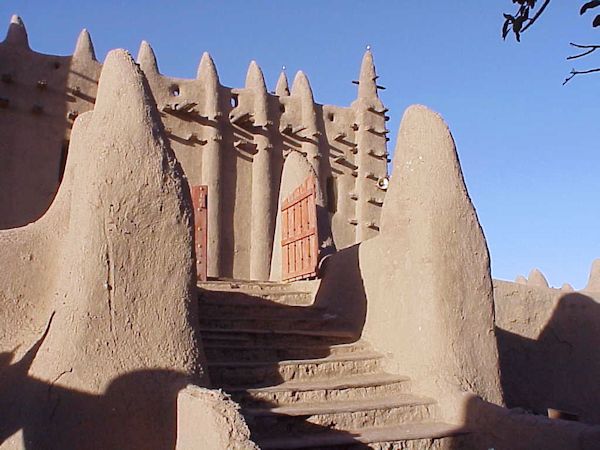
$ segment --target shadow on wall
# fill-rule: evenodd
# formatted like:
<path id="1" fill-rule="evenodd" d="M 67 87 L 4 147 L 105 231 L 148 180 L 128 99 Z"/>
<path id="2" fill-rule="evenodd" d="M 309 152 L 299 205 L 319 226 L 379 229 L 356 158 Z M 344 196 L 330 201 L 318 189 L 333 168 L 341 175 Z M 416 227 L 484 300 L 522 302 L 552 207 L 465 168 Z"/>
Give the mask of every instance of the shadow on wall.
<path id="1" fill-rule="evenodd" d="M 4 109 L 0 118 L 0 128 L 3 138 L 0 147 L 0 229 L 5 229 L 23 226 L 40 218 L 52 203 L 62 177 L 67 146 L 64 141 L 68 128 L 66 116 L 67 106 L 66 90 L 69 64 L 66 57 L 55 58 L 58 69 L 51 66 L 51 58 L 43 58 L 39 55 L 30 53 L 17 61 L 35 61 L 33 65 L 48 70 L 32 76 L 9 56 L 1 59 L 0 70 L 4 73 L 16 72 L 15 81 L 0 85 L 0 97 L 9 102 L 9 107 Z M 36 83 L 48 83 L 44 90 L 36 87 Z M 5 56 L 5 52 L 0 47 L 0 55 Z"/>
<path id="2" fill-rule="evenodd" d="M 2 137 L 0 144 L 0 229 L 16 228 L 35 221 L 44 214 L 52 202 L 61 183 L 66 161 L 70 130 L 77 115 L 93 109 L 101 65 L 96 61 L 92 44 L 86 29 L 80 33 L 73 56 L 45 55 L 30 49 L 26 28 L 20 17 L 13 15 L 5 40 L 0 43 L 0 71 L 2 78 L 0 85 L 0 133 Z"/>
<path id="3" fill-rule="evenodd" d="M 529 414 L 519 409 L 512 410 L 487 402 L 476 396 L 467 394 L 463 406 L 463 428 L 466 434 L 460 434 L 452 440 L 446 450 L 539 450 L 600 450 L 600 427 L 587 425 L 576 422 L 552 419 L 543 416 Z"/>
<path id="4" fill-rule="evenodd" d="M 357 338 L 361 336 L 366 321 L 367 307 L 367 300 L 360 263 L 359 253 L 362 244 L 356 244 L 329 256 L 322 262 L 321 271 L 324 274 L 315 297 L 315 306 L 327 308 L 329 312 L 337 314 L 338 318 L 344 329 L 352 332 Z"/>
<path id="5" fill-rule="evenodd" d="M 34 449 L 67 448 L 90 449 L 107 449 L 136 448 L 170 450 L 176 446 L 176 405 L 177 393 L 190 381 L 183 373 L 165 370 L 142 370 L 129 373 L 113 380 L 103 395 L 96 395 L 65 388 L 55 385 L 56 381 L 48 382 L 29 376 L 28 371 L 48 332 L 49 327 L 43 337 L 17 362 L 11 364 L 14 353 L 8 352 L 0 353 L 0 443 L 0 447 Z M 161 411 L 162 417 L 156 421 L 156 411 Z M 23 442 L 16 434 L 22 429 Z"/>
<path id="6" fill-rule="evenodd" d="M 600 424 L 600 386 L 597 382 L 600 378 L 600 305 L 590 297 L 579 293 L 570 293 L 560 297 L 552 315 L 537 339 L 530 339 L 499 328 L 496 329 L 501 365 L 501 379 L 508 407 L 522 407 L 544 415 L 548 407 L 578 414 L 580 420 L 587 423 Z"/>

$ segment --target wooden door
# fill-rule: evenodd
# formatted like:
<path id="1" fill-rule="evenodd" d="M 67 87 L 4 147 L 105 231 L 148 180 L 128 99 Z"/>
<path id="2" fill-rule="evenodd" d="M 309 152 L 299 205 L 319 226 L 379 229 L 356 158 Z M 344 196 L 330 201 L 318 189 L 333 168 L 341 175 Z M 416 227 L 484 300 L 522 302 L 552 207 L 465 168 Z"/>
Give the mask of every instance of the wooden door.
<path id="1" fill-rule="evenodd" d="M 282 219 L 282 280 L 290 281 L 315 277 L 318 263 L 318 243 L 316 197 L 316 180 L 315 176 L 310 176 L 285 199 L 281 205 Z"/>

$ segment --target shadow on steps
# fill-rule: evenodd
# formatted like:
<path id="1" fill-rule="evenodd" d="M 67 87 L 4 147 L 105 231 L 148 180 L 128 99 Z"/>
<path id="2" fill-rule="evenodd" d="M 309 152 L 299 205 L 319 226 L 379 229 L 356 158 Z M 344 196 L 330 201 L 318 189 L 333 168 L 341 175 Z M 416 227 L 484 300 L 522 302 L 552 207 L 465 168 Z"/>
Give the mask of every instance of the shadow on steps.
<path id="1" fill-rule="evenodd" d="M 263 449 L 337 448 L 352 449 L 387 448 L 394 442 L 402 448 L 411 449 L 441 448 L 442 437 L 457 433 L 455 429 L 444 428 L 430 422 L 437 410 L 433 401 L 408 394 L 408 380 L 404 377 L 389 375 L 383 371 L 382 356 L 358 339 L 361 330 L 322 302 L 313 304 L 311 293 L 306 299 L 288 289 L 277 292 L 277 285 L 269 284 L 265 291 L 240 288 L 232 281 L 234 293 L 199 289 L 201 332 L 213 387 L 223 388 L 240 405 L 255 442 Z M 421 440 L 420 433 L 429 436 Z"/>

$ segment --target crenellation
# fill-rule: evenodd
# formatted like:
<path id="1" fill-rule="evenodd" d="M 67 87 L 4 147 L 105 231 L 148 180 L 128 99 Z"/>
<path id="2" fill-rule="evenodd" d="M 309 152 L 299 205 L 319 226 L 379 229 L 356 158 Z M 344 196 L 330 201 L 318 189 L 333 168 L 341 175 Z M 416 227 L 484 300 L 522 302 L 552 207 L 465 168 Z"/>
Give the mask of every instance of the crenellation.
<path id="1" fill-rule="evenodd" d="M 201 108 L 201 115 L 210 121 L 214 121 L 221 116 L 221 106 L 220 108 L 221 91 L 218 74 L 213 60 L 209 53 L 204 52 L 199 65 L 197 75 L 203 94 L 204 99 L 203 108 Z"/>
<path id="2" fill-rule="evenodd" d="M 151 46 L 147 41 L 143 40 L 140 45 L 137 56 L 136 61 L 144 73 L 148 76 L 151 74 L 160 74 L 158 67 L 157 60 L 154 52 Z"/>
<path id="3" fill-rule="evenodd" d="M 575 290 L 571 284 L 567 283 L 563 283 L 563 284 L 560 289 L 561 291 L 566 292 L 574 292 Z"/>
<path id="4" fill-rule="evenodd" d="M 588 280 L 588 282 L 584 290 L 594 292 L 600 292 L 600 259 L 595 259 L 592 263 Z"/>
<path id="5" fill-rule="evenodd" d="M 81 62 L 97 61 L 93 44 L 88 30 L 84 28 L 81 32 L 77 40 L 76 46 L 73 55 L 73 59 L 83 61 Z"/>
<path id="6" fill-rule="evenodd" d="M 284 70 L 283 69 L 279 76 L 276 86 L 275 90 L 275 94 L 279 97 L 285 97 L 290 95 L 290 91 L 288 85 L 288 81 L 287 76 Z"/>
<path id="7" fill-rule="evenodd" d="M 527 284 L 532 286 L 547 288 L 550 287 L 546 278 L 540 270 L 535 268 L 530 271 L 527 281 Z"/>
<path id="8" fill-rule="evenodd" d="M 298 71 L 295 77 L 292 85 L 290 99 L 295 101 L 298 112 L 296 118 L 298 124 L 292 129 L 292 134 L 297 135 L 297 139 L 301 142 L 301 151 L 305 154 L 308 161 L 314 169 L 321 186 L 322 184 L 321 163 L 320 158 L 321 156 L 319 147 L 321 134 L 317 127 L 317 113 L 315 105 L 311 86 L 306 76 L 302 71 Z"/>
<path id="9" fill-rule="evenodd" d="M 29 49 L 28 35 L 23 21 L 18 15 L 13 15 L 11 18 L 7 34 L 5 39 L 3 43 L 13 45 L 11 46 Z"/>

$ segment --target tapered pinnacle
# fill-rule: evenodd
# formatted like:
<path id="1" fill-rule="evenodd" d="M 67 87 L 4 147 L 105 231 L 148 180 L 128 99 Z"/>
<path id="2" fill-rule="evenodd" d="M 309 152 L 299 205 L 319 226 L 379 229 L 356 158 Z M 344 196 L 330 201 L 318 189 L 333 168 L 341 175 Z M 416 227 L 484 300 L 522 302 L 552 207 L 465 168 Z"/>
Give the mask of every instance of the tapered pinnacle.
<path id="1" fill-rule="evenodd" d="M 367 49 L 363 57 L 360 71 L 358 89 L 358 98 L 376 98 L 378 97 L 376 81 L 377 78 L 373 58 L 372 52 Z"/>
<path id="2" fill-rule="evenodd" d="M 96 60 L 95 53 L 91 37 L 87 29 L 84 28 L 79 35 L 73 55 L 73 58 L 77 59 L 86 60 Z"/>
<path id="3" fill-rule="evenodd" d="M 159 73 L 158 66 L 155 54 L 152 48 L 148 42 L 142 40 L 138 53 L 137 58 L 137 62 L 145 73 L 149 74 L 152 73 Z"/>
<path id="4" fill-rule="evenodd" d="M 23 21 L 18 15 L 13 15 L 11 18 L 7 34 L 4 42 L 17 46 L 29 48 L 28 37 L 26 29 Z"/>
<path id="5" fill-rule="evenodd" d="M 282 71 L 279 76 L 275 90 L 275 94 L 279 96 L 280 97 L 288 96 L 291 94 L 290 93 L 288 85 L 288 80 L 285 71 Z"/>

